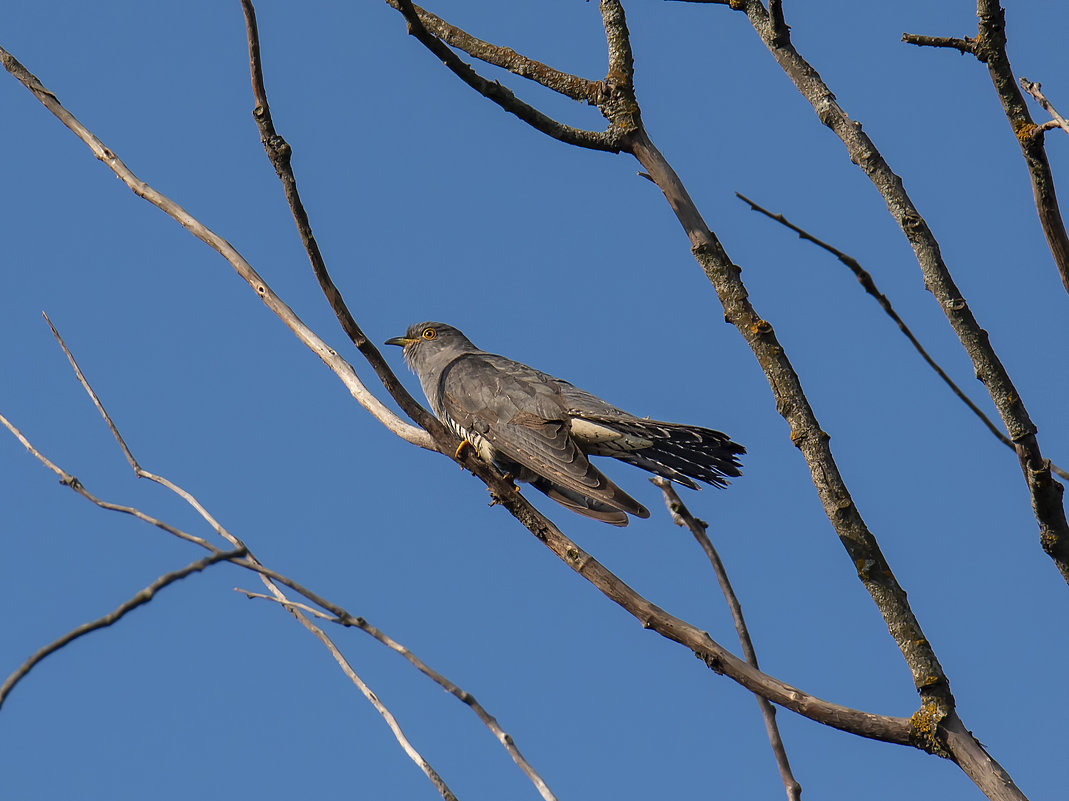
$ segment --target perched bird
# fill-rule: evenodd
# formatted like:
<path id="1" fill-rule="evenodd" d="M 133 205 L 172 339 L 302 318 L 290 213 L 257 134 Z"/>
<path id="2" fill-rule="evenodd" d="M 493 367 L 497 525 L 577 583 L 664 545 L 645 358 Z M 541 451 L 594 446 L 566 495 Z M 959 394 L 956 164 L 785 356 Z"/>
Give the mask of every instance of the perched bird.
<path id="1" fill-rule="evenodd" d="M 560 504 L 580 514 L 618 526 L 627 526 L 629 514 L 646 519 L 650 512 L 589 463 L 588 456 L 611 456 L 696 490 L 696 480 L 723 488 L 727 477 L 741 476 L 738 456 L 746 450 L 721 432 L 699 427 L 640 418 L 619 409 L 569 383 L 518 362 L 479 349 L 456 328 L 439 322 L 422 322 L 410 326 L 404 336 L 391 338 L 385 344 L 402 346 L 404 359 L 417 375 L 434 414 L 463 440 L 457 455 L 470 443 L 482 459 L 517 481 L 527 482 Z"/>

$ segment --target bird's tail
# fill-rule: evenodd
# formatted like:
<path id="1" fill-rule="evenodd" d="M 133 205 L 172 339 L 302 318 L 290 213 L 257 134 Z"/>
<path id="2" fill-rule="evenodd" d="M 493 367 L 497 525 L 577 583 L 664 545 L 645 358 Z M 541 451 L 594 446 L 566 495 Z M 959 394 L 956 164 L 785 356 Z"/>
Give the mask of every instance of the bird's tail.
<path id="1" fill-rule="evenodd" d="M 734 442 L 722 432 L 695 426 L 636 418 L 624 419 L 583 415 L 584 419 L 617 431 L 623 436 L 603 450 L 595 451 L 596 455 L 610 456 L 694 489 L 699 489 L 696 480 L 719 487 L 727 486 L 729 477 L 741 476 L 741 464 L 737 457 L 747 452 L 744 447 Z"/>

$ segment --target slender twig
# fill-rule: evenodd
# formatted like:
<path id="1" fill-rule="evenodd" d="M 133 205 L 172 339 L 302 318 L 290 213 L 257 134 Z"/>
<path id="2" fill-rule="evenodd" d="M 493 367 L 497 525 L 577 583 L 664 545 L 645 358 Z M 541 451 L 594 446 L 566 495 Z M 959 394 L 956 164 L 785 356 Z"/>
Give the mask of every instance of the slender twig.
<path id="1" fill-rule="evenodd" d="M 55 95 L 6 50 L 0 47 L 0 63 L 73 133 L 136 194 L 157 207 L 222 256 L 246 282 L 275 315 L 338 376 L 356 400 L 387 428 L 405 440 L 424 448 L 434 449 L 433 440 L 427 432 L 402 420 L 378 400 L 361 382 L 351 365 L 305 325 L 292 309 L 280 299 L 233 246 L 194 217 L 172 200 L 141 180 L 108 148 L 58 101 Z"/>
<path id="2" fill-rule="evenodd" d="M 511 756 L 516 764 L 529 778 L 545 801 L 556 801 L 556 797 L 542 778 L 522 755 L 511 736 L 502 728 L 498 722 L 475 698 L 472 694 L 464 690 L 421 660 L 407 648 L 394 640 L 361 617 L 355 617 L 347 613 L 340 615 L 328 615 L 307 605 L 281 601 L 263 594 L 240 590 L 249 598 L 275 601 L 289 608 L 297 608 L 316 617 L 349 627 L 358 628 L 403 657 L 421 672 L 471 708 Z"/>
<path id="3" fill-rule="evenodd" d="M 1037 127 L 1037 131 L 1047 130 L 1053 127 L 1059 127 L 1069 134 L 1069 121 L 1062 117 L 1041 91 L 1041 84 L 1038 82 L 1033 82 L 1022 76 L 1019 81 L 1021 87 L 1041 105 L 1041 107 L 1051 115 L 1052 120 Z"/>
<path id="4" fill-rule="evenodd" d="M 215 552 L 220 551 L 200 537 L 190 534 L 159 519 L 144 513 L 134 507 L 104 501 L 88 491 L 79 479 L 54 463 L 34 447 L 20 430 L 13 425 L 7 418 L 0 414 L 0 424 L 7 428 L 34 457 L 59 477 L 61 484 L 68 487 L 100 508 L 129 515 L 177 537 Z"/>
<path id="5" fill-rule="evenodd" d="M 878 290 L 870 273 L 854 258 L 792 223 L 782 214 L 771 212 L 737 191 L 736 196 L 749 205 L 751 209 L 764 215 L 798 234 L 799 238 L 810 242 L 832 254 L 852 272 L 866 292 L 874 297 L 884 311 L 894 322 L 924 360 L 952 391 L 981 421 L 996 438 L 1010 449 L 1015 451 L 1014 445 L 983 411 L 979 408 L 934 360 L 893 308 L 888 298 Z M 1069 473 L 1051 462 L 1051 471 L 1064 478 L 1069 479 Z"/>
<path id="6" fill-rule="evenodd" d="M 135 609 L 149 602 L 163 588 L 194 573 L 199 572 L 216 563 L 241 557 L 244 553 L 244 548 L 230 551 L 218 551 L 191 563 L 182 568 L 163 575 L 106 615 L 77 627 L 61 637 L 38 650 L 12 673 L 7 678 L 0 687 L 0 707 L 2 705 L 16 684 L 28 674 L 43 659 L 77 639 L 94 631 L 110 626 Z"/>
<path id="7" fill-rule="evenodd" d="M 456 801 L 456 797 L 440 775 L 410 742 L 394 716 L 378 697 L 355 671 L 330 637 L 311 621 L 299 610 L 295 608 L 284 598 L 273 598 L 284 605 L 296 619 L 326 647 L 342 670 L 381 716 L 406 754 L 425 774 L 445 801 Z"/>
<path id="8" fill-rule="evenodd" d="M 748 664 L 759 669 L 756 652 L 749 634 L 740 603 L 727 575 L 723 562 L 708 536 L 706 523 L 696 518 L 683 503 L 671 482 L 661 477 L 654 477 L 649 480 L 661 489 L 665 503 L 674 523 L 689 530 L 705 553 L 714 571 L 732 617 L 744 656 Z M 776 712 L 772 704 L 760 695 L 755 695 L 778 768 L 789 801 L 799 801 L 801 794 L 801 786 L 793 775 L 776 720 Z"/>

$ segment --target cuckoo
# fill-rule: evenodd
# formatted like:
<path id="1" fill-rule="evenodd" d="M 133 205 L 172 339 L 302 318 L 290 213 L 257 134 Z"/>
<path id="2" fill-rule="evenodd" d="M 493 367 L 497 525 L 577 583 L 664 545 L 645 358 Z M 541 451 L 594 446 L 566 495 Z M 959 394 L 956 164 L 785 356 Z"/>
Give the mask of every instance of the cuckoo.
<path id="1" fill-rule="evenodd" d="M 611 481 L 588 460 L 591 455 L 613 457 L 693 489 L 699 489 L 698 481 L 723 488 L 728 478 L 741 475 L 738 457 L 746 450 L 718 430 L 636 417 L 565 381 L 508 358 L 481 350 L 456 328 L 439 322 L 423 322 L 410 326 L 405 335 L 387 340 L 385 344 L 402 346 L 404 359 L 417 375 L 434 414 L 463 440 L 457 455 L 469 444 L 482 458 L 513 479 L 527 483 L 575 513 L 618 526 L 627 526 L 629 514 L 646 519 L 650 512 Z"/>

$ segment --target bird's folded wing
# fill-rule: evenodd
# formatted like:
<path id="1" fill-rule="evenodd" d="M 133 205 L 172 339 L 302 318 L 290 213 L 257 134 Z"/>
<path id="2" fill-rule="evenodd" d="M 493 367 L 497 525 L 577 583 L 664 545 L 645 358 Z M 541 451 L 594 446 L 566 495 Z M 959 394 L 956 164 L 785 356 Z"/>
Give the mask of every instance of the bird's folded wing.
<path id="1" fill-rule="evenodd" d="M 638 516 L 648 516 L 648 511 L 620 489 L 590 463 L 570 435 L 569 423 L 557 392 L 538 371 L 504 358 L 490 355 L 471 355 L 458 358 L 442 374 L 439 387 L 442 408 L 465 429 L 484 437 L 498 453 L 556 485 Z"/>

